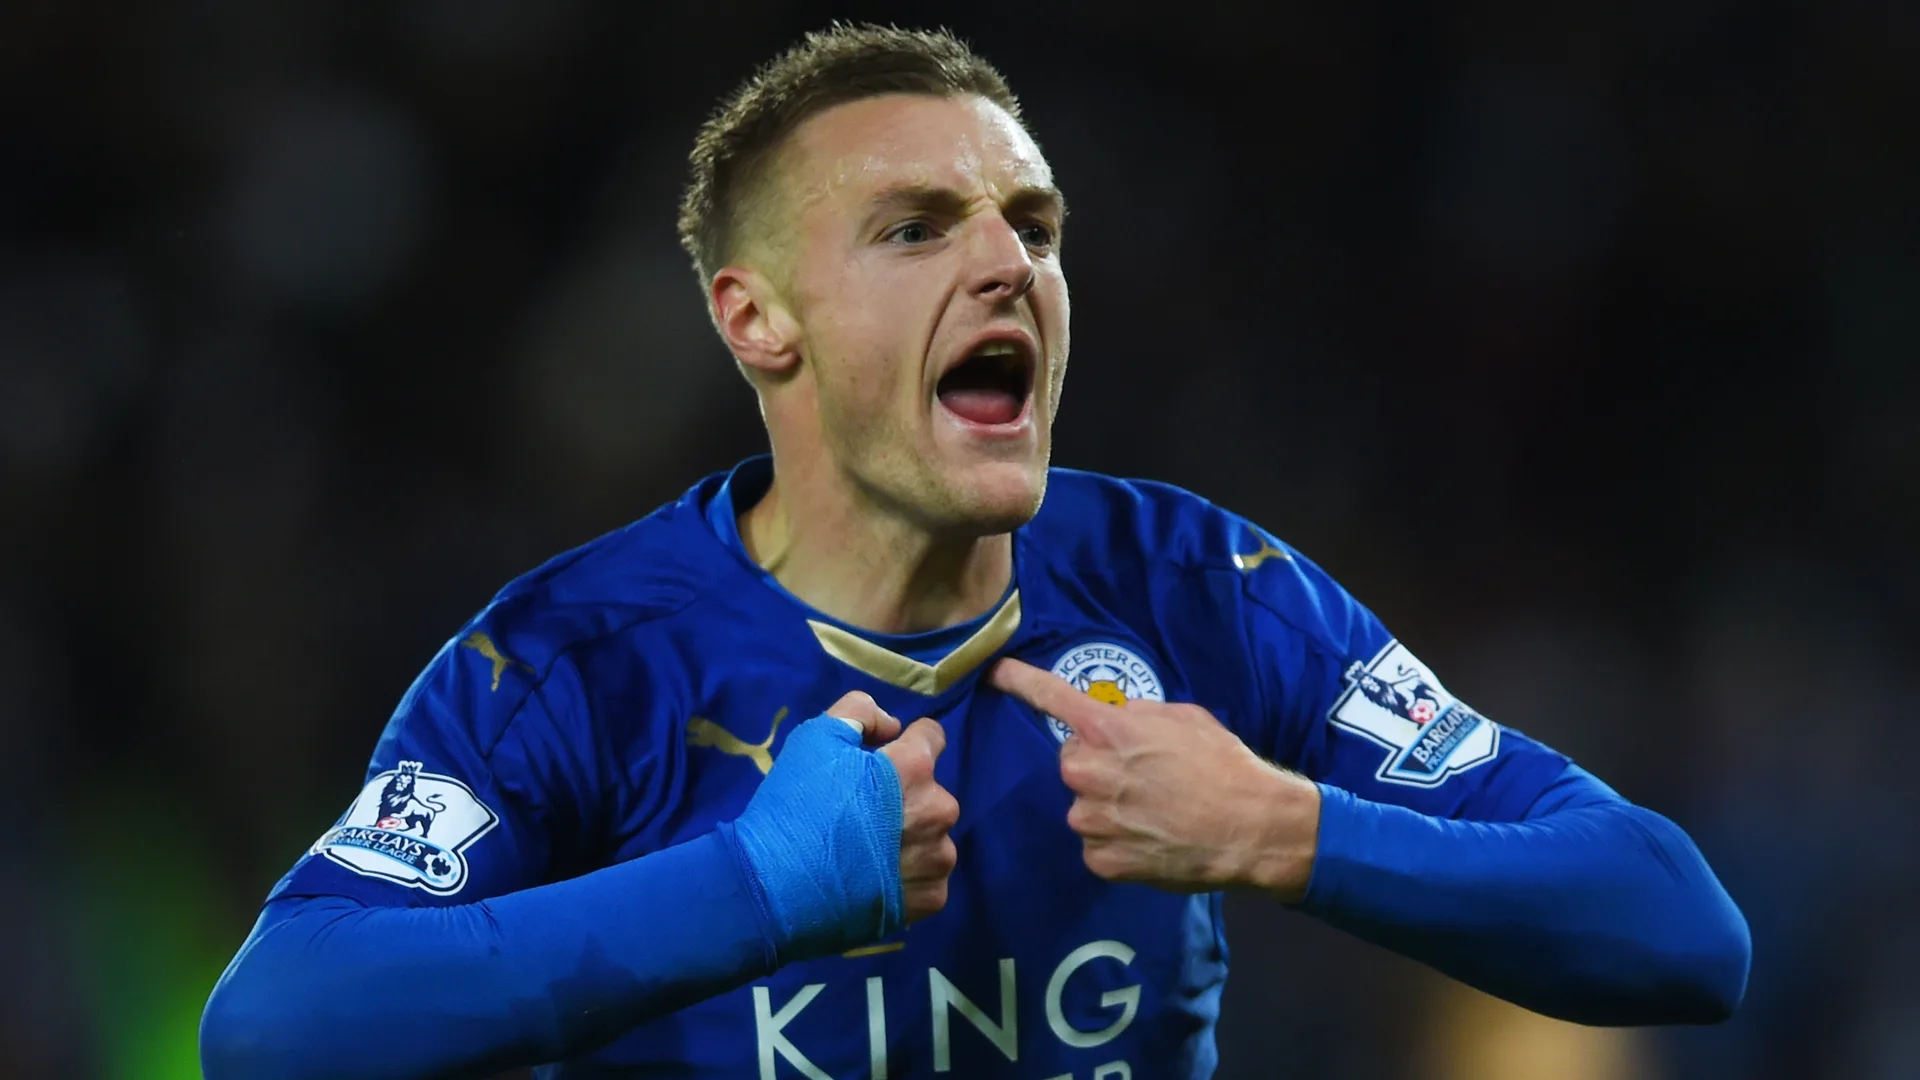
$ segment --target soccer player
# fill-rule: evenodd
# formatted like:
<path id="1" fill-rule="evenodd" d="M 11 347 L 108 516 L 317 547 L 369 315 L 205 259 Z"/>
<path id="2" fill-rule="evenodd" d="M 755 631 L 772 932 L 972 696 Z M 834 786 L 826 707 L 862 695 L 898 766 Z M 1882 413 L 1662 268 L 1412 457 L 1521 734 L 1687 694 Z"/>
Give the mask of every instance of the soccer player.
<path id="1" fill-rule="evenodd" d="M 715 324 L 758 396 L 773 450 L 511 584 L 452 637 L 405 696 L 375 749 L 363 792 L 281 881 L 205 1009 L 201 1050 L 209 1079 L 472 1076 L 548 1062 L 542 1076 L 1116 1079 L 1207 1077 L 1226 967 L 1221 892 L 1253 888 L 1529 1009 L 1594 1025 L 1717 1022 L 1742 997 L 1751 948 L 1744 920 L 1685 834 L 1542 745 L 1473 711 L 1316 565 L 1255 525 L 1179 489 L 1047 467 L 1070 343 L 1061 195 L 1001 76 L 948 35 L 843 25 L 808 38 L 753 77 L 699 132 L 681 222 Z"/>

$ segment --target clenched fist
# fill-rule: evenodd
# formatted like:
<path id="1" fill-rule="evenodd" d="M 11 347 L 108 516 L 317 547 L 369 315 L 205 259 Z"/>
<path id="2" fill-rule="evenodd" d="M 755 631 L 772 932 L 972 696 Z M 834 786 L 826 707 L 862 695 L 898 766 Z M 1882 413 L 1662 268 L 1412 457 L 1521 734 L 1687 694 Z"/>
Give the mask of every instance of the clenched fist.
<path id="1" fill-rule="evenodd" d="M 905 922 L 909 924 L 941 911 L 948 897 L 948 879 L 957 861 L 957 849 L 949 834 L 958 819 L 959 807 L 956 798 L 933 779 L 934 764 L 947 743 L 943 729 L 935 719 L 921 718 L 901 731 L 900 722 L 880 709 L 873 699 L 864 693 L 851 693 L 838 700 L 827 712 L 861 727 L 867 743 L 885 743 L 878 752 L 892 764 L 900 782 L 903 804 L 899 870 L 904 897 Z"/>

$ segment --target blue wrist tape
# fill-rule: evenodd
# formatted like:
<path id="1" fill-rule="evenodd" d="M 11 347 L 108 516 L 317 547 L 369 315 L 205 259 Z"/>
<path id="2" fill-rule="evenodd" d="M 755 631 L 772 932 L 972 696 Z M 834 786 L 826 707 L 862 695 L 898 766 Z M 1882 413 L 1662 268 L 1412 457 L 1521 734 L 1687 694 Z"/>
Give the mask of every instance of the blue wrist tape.
<path id="1" fill-rule="evenodd" d="M 776 953 L 781 963 L 842 951 L 879 940 L 903 927 L 904 901 L 899 866 L 903 821 L 903 795 L 897 773 L 888 758 L 862 747 L 862 735 L 844 720 L 822 715 L 797 726 L 787 738 L 776 763 L 732 828 L 750 880 L 756 885 L 774 932 Z"/>

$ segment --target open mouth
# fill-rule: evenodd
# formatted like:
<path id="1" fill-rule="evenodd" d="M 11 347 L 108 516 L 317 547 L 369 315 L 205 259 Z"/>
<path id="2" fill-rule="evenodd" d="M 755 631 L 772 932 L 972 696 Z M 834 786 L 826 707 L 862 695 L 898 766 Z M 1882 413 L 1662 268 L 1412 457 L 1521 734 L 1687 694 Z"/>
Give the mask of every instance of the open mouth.
<path id="1" fill-rule="evenodd" d="M 1023 415 L 1031 394 L 1034 362 L 1027 349 L 1017 341 L 996 340 L 985 343 L 944 375 L 936 385 L 936 393 L 942 405 L 961 419 L 980 425 L 993 426 L 1012 424 Z"/>

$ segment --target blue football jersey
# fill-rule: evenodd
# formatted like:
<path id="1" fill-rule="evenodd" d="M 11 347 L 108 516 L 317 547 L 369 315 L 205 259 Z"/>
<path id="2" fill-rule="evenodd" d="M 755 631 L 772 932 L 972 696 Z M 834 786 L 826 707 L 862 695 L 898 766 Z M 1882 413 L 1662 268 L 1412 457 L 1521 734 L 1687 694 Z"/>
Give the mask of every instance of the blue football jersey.
<path id="1" fill-rule="evenodd" d="M 275 888 L 274 896 L 347 895 L 369 905 L 461 904 L 554 881 L 679 844 L 739 815 L 795 726 L 853 689 L 868 692 L 902 721 L 935 716 L 949 735 L 935 775 L 961 805 L 947 909 L 883 943 L 806 962 L 634 1028 L 612 1043 L 540 1075 L 896 1079 L 940 1075 L 1031 1080 L 1208 1077 L 1216 1064 L 1213 1035 L 1228 959 L 1219 894 L 1186 896 L 1101 880 L 1085 868 L 1057 763 L 1065 726 L 982 682 L 993 659 L 1015 655 L 1111 702 L 1141 699 L 1197 702 L 1266 758 L 1362 796 L 1448 817 L 1518 821 L 1568 761 L 1465 706 L 1369 612 L 1305 558 L 1256 526 L 1175 487 L 1053 469 L 1043 510 L 1014 536 L 1014 581 L 998 608 L 970 624 L 918 636 L 881 636 L 838 622 L 795 599 L 745 555 L 735 518 L 769 487 L 772 463 L 760 457 L 702 482 L 655 514 L 560 557 L 511 585 L 446 645 L 403 699 L 377 746 L 362 794 Z"/>

